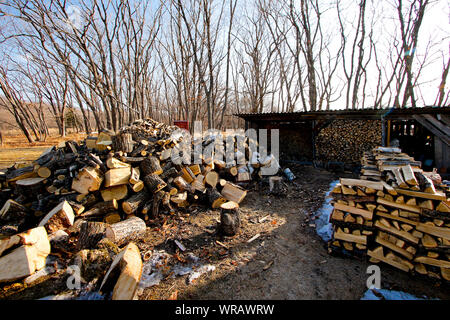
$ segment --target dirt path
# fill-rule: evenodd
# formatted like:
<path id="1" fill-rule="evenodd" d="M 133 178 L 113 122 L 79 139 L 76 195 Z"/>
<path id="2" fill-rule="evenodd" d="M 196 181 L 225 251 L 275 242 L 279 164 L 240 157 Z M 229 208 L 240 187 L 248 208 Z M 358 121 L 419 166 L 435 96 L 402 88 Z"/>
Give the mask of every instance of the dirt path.
<path id="1" fill-rule="evenodd" d="M 265 195 L 257 191 L 250 192 L 242 204 L 244 220 L 242 233 L 234 238 L 220 238 L 212 232 L 220 215 L 215 211 L 186 215 L 182 224 L 177 226 L 179 232 L 173 236 L 183 242 L 189 252 L 216 266 L 216 270 L 200 277 L 197 282 L 188 285 L 185 276 L 172 279 L 169 275 L 160 285 L 146 289 L 139 299 L 165 299 L 177 292 L 180 299 L 360 299 L 366 290 L 367 271 L 368 262 L 328 255 L 325 245 L 312 227 L 310 217 L 321 206 L 330 182 L 339 177 L 326 171 L 307 167 L 303 167 L 295 171 L 298 183 L 290 186 L 287 198 L 277 198 Z M 405 291 L 415 295 L 450 299 L 450 288 L 437 286 L 430 280 L 417 279 L 387 266 L 381 265 L 382 288 Z M 147 244 L 140 248 L 144 250 L 154 248 L 149 243 L 157 243 L 154 249 L 164 249 L 173 254 L 175 249 L 168 237 L 159 240 L 160 229 L 149 233 Z M 255 241 L 246 242 L 257 234 L 261 234 Z M 216 240 L 220 241 L 221 245 L 216 244 Z"/>

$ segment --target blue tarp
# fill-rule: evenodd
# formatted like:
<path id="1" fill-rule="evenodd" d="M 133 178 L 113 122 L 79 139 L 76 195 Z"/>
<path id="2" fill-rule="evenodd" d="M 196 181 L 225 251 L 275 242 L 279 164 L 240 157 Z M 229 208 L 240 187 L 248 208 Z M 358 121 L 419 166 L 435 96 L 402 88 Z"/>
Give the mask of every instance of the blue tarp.
<path id="1" fill-rule="evenodd" d="M 339 182 L 339 180 L 336 180 L 330 183 L 330 187 L 326 194 L 325 201 L 321 208 L 316 212 L 316 218 L 315 222 L 317 234 L 326 242 L 332 239 L 333 232 L 332 225 L 329 221 L 330 216 L 333 210 L 333 206 L 331 204 L 332 197 L 329 195 L 334 188 Z"/>
<path id="2" fill-rule="evenodd" d="M 382 300 L 384 297 L 384 300 L 440 300 L 438 299 L 431 299 L 425 296 L 423 297 L 417 297 L 411 294 L 405 292 L 399 291 L 390 290 L 382 289 L 376 289 L 377 294 L 376 294 L 371 290 L 373 289 L 368 289 L 365 293 L 361 299 L 362 300 Z M 381 293 L 382 297 L 379 297 Z"/>

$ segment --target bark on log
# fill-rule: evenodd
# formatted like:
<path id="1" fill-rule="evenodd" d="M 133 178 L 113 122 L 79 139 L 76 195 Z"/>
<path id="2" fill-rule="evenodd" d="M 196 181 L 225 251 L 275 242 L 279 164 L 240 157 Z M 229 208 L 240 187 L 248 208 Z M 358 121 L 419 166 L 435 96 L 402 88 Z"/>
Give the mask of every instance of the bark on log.
<path id="1" fill-rule="evenodd" d="M 148 200 L 150 195 L 145 191 L 142 191 L 136 194 L 135 194 L 122 203 L 122 207 L 123 211 L 127 214 L 132 214 L 137 212 L 139 208 L 141 208 L 146 202 Z"/>
<path id="2" fill-rule="evenodd" d="M 106 237 L 116 244 L 120 246 L 126 243 L 131 241 L 135 241 L 141 239 L 144 235 L 146 230 L 146 226 L 145 222 L 141 219 L 137 217 L 131 217 L 125 220 L 114 224 L 107 227 L 106 232 Z"/>
<path id="3" fill-rule="evenodd" d="M 168 185 L 157 175 L 155 174 L 151 174 L 144 177 L 143 180 L 146 186 L 151 193 L 155 193 L 161 190 Z"/>
<path id="4" fill-rule="evenodd" d="M 134 142 L 130 133 L 120 133 L 112 137 L 112 146 L 113 150 L 118 151 L 122 151 L 125 153 L 129 153 L 133 152 Z"/>
<path id="5" fill-rule="evenodd" d="M 237 234 L 239 230 L 241 224 L 239 207 L 237 203 L 231 201 L 224 203 L 220 206 L 221 210 L 221 216 L 220 220 L 219 231 L 223 234 L 227 236 L 233 236 Z"/>
<path id="6" fill-rule="evenodd" d="M 87 221 L 81 224 L 80 232 L 77 245 L 78 250 L 95 248 L 98 242 L 104 238 L 106 230 L 106 224 L 102 222 L 87 222 Z"/>
<path id="7" fill-rule="evenodd" d="M 140 170 L 144 176 L 147 176 L 152 174 L 159 175 L 163 173 L 163 171 L 160 165 L 160 160 L 155 157 L 152 156 L 145 159 L 145 160 L 140 163 Z"/>

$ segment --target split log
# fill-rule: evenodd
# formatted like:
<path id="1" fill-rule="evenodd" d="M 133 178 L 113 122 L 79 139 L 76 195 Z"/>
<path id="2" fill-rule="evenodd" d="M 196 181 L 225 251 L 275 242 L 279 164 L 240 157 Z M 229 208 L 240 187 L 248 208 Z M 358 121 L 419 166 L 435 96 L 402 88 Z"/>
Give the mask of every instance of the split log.
<path id="1" fill-rule="evenodd" d="M 73 180 L 72 185 L 72 189 L 82 194 L 87 194 L 87 193 L 99 190 L 102 182 L 103 182 L 103 177 L 100 173 L 98 169 L 93 167 L 86 167 L 79 172 L 77 176 Z"/>
<path id="2" fill-rule="evenodd" d="M 46 262 L 46 258 L 50 252 L 50 245 L 46 230 L 42 226 L 8 238 L 0 240 L 0 252 L 4 253 L 7 249 L 10 252 L 0 258 L 0 282 L 11 281 L 17 280 L 30 275 L 44 267 Z M 13 249 L 19 245 L 20 247 Z"/>
<path id="3" fill-rule="evenodd" d="M 105 174 L 105 187 L 109 187 L 127 184 L 128 183 L 131 176 L 131 167 L 126 167 L 124 168 L 120 168 L 112 169 L 108 170 Z"/>
<path id="4" fill-rule="evenodd" d="M 161 190 L 168 185 L 161 179 L 159 175 L 155 174 L 151 174 L 144 177 L 143 180 L 146 186 L 151 193 L 155 193 Z"/>
<path id="5" fill-rule="evenodd" d="M 63 201 L 50 211 L 41 221 L 38 226 L 44 226 L 49 233 L 51 233 L 68 228 L 72 226 L 75 218 L 72 207 L 70 205 L 67 201 Z"/>
<path id="6" fill-rule="evenodd" d="M 86 221 L 81 224 L 79 236 L 77 246 L 78 250 L 95 248 L 98 242 L 104 238 L 106 230 L 106 224 L 102 222 L 90 222 Z"/>
<path id="7" fill-rule="evenodd" d="M 120 246 L 127 243 L 131 241 L 136 241 L 140 239 L 144 236 L 146 230 L 146 226 L 145 222 L 141 219 L 137 217 L 131 217 L 125 220 L 114 224 L 107 227 L 106 232 L 106 237 L 116 244 Z"/>
<path id="8" fill-rule="evenodd" d="M 245 197 L 247 193 L 247 191 L 241 187 L 227 181 L 222 190 L 221 193 L 227 200 L 232 201 L 233 201 L 239 204 Z"/>
<path id="9" fill-rule="evenodd" d="M 220 222 L 219 228 L 220 232 L 227 236 L 233 236 L 237 234 L 239 230 L 241 223 L 240 218 L 239 205 L 234 202 L 231 201 L 223 203 L 220 207 L 221 211 Z"/>
<path id="10" fill-rule="evenodd" d="M 106 162 L 106 164 L 109 169 L 126 168 L 130 167 L 130 164 L 123 162 L 113 157 L 109 157 Z"/>
<path id="11" fill-rule="evenodd" d="M 109 201 L 114 199 L 119 200 L 121 200 L 127 197 L 128 193 L 128 189 L 126 185 L 124 184 L 122 185 L 116 186 L 101 190 L 101 194 L 103 201 Z"/>
<path id="12" fill-rule="evenodd" d="M 419 184 L 410 165 L 406 165 L 401 167 L 401 171 L 402 171 L 405 182 L 409 185 L 414 186 L 419 185 Z"/>
<path id="13" fill-rule="evenodd" d="M 146 192 L 142 191 L 136 194 L 135 194 L 122 203 L 122 207 L 123 211 L 127 214 L 132 214 L 136 212 L 140 208 L 148 201 L 150 195 Z"/>
<path id="14" fill-rule="evenodd" d="M 137 246 L 133 243 L 129 243 L 116 257 L 113 261 L 107 273 L 104 278 L 100 287 L 100 292 L 104 293 L 112 291 L 112 300 L 131 300 L 133 299 L 142 275 L 142 262 L 140 252 Z"/>
<path id="15" fill-rule="evenodd" d="M 227 202 L 227 199 L 220 193 L 215 189 L 209 188 L 207 191 L 208 200 L 212 208 L 215 209 L 220 208 L 220 207 L 223 203 Z"/>
<path id="16" fill-rule="evenodd" d="M 129 181 L 131 184 L 135 184 L 139 182 L 140 180 L 140 171 L 138 167 L 135 167 L 131 169 L 131 175 Z"/>

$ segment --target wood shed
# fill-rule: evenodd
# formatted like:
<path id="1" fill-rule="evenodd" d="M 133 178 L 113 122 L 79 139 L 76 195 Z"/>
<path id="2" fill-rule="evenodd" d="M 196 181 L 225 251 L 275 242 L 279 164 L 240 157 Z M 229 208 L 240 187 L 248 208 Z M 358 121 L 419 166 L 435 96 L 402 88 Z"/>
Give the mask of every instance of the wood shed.
<path id="1" fill-rule="evenodd" d="M 359 162 L 363 152 L 368 151 L 374 146 L 378 145 L 389 146 L 397 140 L 401 149 L 423 163 L 424 168 L 437 168 L 440 173 L 447 176 L 450 171 L 450 107 L 424 107 L 420 108 L 397 108 L 353 110 L 336 110 L 278 113 L 243 113 L 234 115 L 245 120 L 245 129 L 279 129 L 280 139 L 280 155 L 281 159 L 294 161 L 307 162 L 317 161 L 353 163 Z"/>

